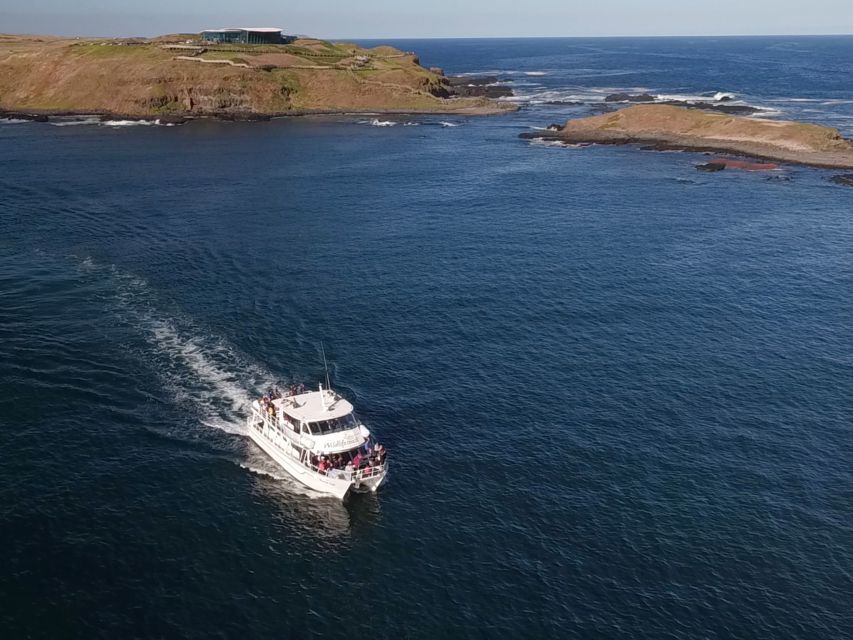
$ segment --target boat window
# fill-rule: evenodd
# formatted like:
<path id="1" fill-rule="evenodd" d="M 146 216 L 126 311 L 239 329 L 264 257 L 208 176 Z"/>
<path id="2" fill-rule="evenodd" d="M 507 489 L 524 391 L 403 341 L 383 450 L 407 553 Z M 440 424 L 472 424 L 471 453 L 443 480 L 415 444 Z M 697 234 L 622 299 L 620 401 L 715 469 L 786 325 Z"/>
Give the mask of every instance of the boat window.
<path id="1" fill-rule="evenodd" d="M 324 435 L 352 429 L 356 427 L 358 423 L 353 413 L 337 418 L 309 423 L 310 430 L 313 435 Z"/>

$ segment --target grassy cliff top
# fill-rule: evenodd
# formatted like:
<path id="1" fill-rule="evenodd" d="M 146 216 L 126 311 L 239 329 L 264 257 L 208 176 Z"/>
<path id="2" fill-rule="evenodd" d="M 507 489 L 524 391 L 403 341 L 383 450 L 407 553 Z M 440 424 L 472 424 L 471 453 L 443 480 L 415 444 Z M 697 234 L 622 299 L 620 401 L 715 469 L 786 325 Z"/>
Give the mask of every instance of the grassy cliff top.
<path id="1" fill-rule="evenodd" d="M 155 39 L 95 39 L 0 35 L 0 109 L 8 111 L 96 113 L 108 113 L 144 117 L 171 115 L 189 116 L 349 111 L 495 113 L 510 107 L 483 99 L 447 98 L 445 77 L 421 67 L 416 55 L 385 46 L 367 49 L 346 43 L 335 43 L 306 38 L 284 45 L 207 44 L 195 41 L 192 35 L 163 36 Z"/>

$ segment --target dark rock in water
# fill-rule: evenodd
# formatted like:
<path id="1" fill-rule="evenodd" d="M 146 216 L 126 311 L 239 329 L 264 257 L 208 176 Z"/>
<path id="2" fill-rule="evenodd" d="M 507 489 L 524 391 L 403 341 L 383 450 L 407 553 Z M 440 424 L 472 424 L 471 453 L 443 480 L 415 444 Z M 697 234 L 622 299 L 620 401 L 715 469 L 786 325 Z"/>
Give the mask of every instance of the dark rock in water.
<path id="1" fill-rule="evenodd" d="M 570 106 L 576 106 L 583 105 L 583 102 L 577 101 L 552 100 L 550 101 L 546 101 L 541 104 L 549 105 Z"/>
<path id="2" fill-rule="evenodd" d="M 547 126 L 547 131 L 562 131 L 564 127 L 564 125 L 556 124 L 557 123 L 553 123 Z"/>
<path id="3" fill-rule="evenodd" d="M 560 140 L 561 138 L 558 132 L 549 129 L 547 130 L 543 130 L 527 131 L 520 133 L 518 137 L 522 139 L 529 140 L 539 139 L 546 140 Z"/>
<path id="4" fill-rule="evenodd" d="M 168 115 L 164 115 L 156 118 L 162 124 L 173 124 L 177 125 L 186 123 L 190 120 L 187 118 L 182 116 Z"/>
<path id="5" fill-rule="evenodd" d="M 710 110 L 735 115 L 750 115 L 762 111 L 762 109 L 748 105 L 738 105 L 724 104 L 705 102 L 691 102 L 679 100 L 670 100 L 659 103 L 670 105 L 697 109 Z"/>
<path id="6" fill-rule="evenodd" d="M 507 86 L 499 84 L 501 81 L 498 77 L 494 76 L 471 77 L 467 76 L 454 76 L 447 79 L 448 90 L 448 95 L 442 97 L 478 97 L 495 98 L 510 97 L 514 95 L 512 89 Z"/>
<path id="7" fill-rule="evenodd" d="M 639 103 L 644 102 L 653 102 L 656 100 L 655 96 L 646 93 L 640 94 L 614 93 L 616 94 L 611 94 L 605 97 L 604 102 L 635 102 Z"/>
<path id="8" fill-rule="evenodd" d="M 240 122 L 268 121 L 271 120 L 271 116 L 265 114 L 261 114 L 250 112 L 223 112 L 215 114 L 215 117 L 222 120 Z"/>
<path id="9" fill-rule="evenodd" d="M 832 182 L 840 185 L 853 187 L 853 174 L 839 174 L 841 175 L 836 175 L 830 178 Z"/>
<path id="10" fill-rule="evenodd" d="M 726 169 L 726 164 L 723 162 L 716 161 L 710 162 L 704 164 L 696 165 L 696 169 L 701 171 L 712 172 L 716 172 L 721 171 Z"/>
<path id="11" fill-rule="evenodd" d="M 726 167 L 748 171 L 771 171 L 779 169 L 779 165 L 775 163 L 765 162 L 756 162 L 740 160 L 724 159 L 716 159 L 711 162 L 722 162 Z"/>
<path id="12" fill-rule="evenodd" d="M 615 93 L 605 97 L 604 102 L 609 103 L 621 103 L 625 102 L 638 103 L 644 103 L 655 102 L 662 104 L 715 111 L 735 115 L 749 115 L 762 111 L 762 109 L 748 105 L 725 104 L 732 101 L 731 96 L 723 96 L 717 101 L 713 102 L 699 101 L 700 102 L 681 100 L 668 100 L 658 102 L 656 97 L 647 93 L 634 95 L 625 93 Z"/>
<path id="13" fill-rule="evenodd" d="M 36 122 L 48 122 L 49 120 L 48 116 L 43 114 L 34 114 L 14 112 L 0 112 L 0 119 L 21 120 L 26 120 Z"/>
<path id="14" fill-rule="evenodd" d="M 728 169 L 738 169 L 748 171 L 772 171 L 778 169 L 779 165 L 775 163 L 752 162 L 743 160 L 723 159 L 714 159 L 707 163 L 695 166 L 699 170 L 713 172 Z"/>

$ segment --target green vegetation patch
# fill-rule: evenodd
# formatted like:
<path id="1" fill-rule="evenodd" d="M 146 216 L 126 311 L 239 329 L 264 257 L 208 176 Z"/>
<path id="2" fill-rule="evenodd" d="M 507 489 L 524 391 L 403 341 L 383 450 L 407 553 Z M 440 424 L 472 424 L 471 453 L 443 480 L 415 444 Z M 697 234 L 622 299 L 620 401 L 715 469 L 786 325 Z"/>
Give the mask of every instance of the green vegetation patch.
<path id="1" fill-rule="evenodd" d="M 72 51 L 78 54 L 96 58 L 129 58 L 160 57 L 161 50 L 156 46 L 148 44 L 126 44 L 107 41 L 96 42 L 76 43 L 72 45 Z"/>

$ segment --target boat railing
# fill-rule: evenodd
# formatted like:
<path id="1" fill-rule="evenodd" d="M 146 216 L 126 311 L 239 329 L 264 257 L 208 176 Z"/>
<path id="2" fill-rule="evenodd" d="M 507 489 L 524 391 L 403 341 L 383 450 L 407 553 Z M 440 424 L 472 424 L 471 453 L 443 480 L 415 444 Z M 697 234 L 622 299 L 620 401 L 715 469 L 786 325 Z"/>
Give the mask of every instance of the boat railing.
<path id="1" fill-rule="evenodd" d="M 331 468 L 320 471 L 319 466 L 308 463 L 303 463 L 306 467 L 319 474 L 332 478 L 356 480 L 361 480 L 371 478 L 380 475 L 387 470 L 387 460 L 381 464 L 375 464 L 351 470 Z"/>

